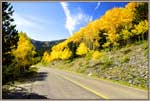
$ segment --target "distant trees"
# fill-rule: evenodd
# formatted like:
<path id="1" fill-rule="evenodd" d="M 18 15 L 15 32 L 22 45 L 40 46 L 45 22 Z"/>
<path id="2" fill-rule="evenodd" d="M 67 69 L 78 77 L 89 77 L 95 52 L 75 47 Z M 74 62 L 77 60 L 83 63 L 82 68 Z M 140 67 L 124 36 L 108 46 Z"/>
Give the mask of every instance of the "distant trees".
<path id="1" fill-rule="evenodd" d="M 69 54 L 66 59 L 73 57 L 85 55 L 90 51 L 95 51 L 93 54 L 93 58 L 97 58 L 99 57 L 96 57 L 101 55 L 100 51 L 104 49 L 108 49 L 110 50 L 113 48 L 118 48 L 134 42 L 143 40 L 147 39 L 148 33 L 148 3 L 138 3 L 132 2 L 127 4 L 124 8 L 114 8 L 107 11 L 101 18 L 94 21 L 88 23 L 87 25 L 76 32 L 69 38 L 63 42 L 59 44 L 54 46 L 52 49 L 52 51 L 49 56 L 51 57 L 51 61 L 54 60 L 58 59 L 62 59 L 63 55 L 65 57 L 64 55 Z M 62 54 L 66 51 L 66 50 L 70 52 L 65 52 L 67 54 Z"/>
<path id="2" fill-rule="evenodd" d="M 15 30 L 16 25 L 13 24 L 14 19 L 12 17 L 14 11 L 13 8 L 10 3 L 4 2 L 2 2 L 2 69 L 3 84 L 4 84 L 8 81 L 12 79 L 11 77 L 14 75 L 11 73 L 13 70 L 13 68 L 11 66 L 13 63 L 14 56 L 11 53 L 12 50 L 15 49 L 16 49 L 18 40 L 18 33 L 16 29 Z"/>

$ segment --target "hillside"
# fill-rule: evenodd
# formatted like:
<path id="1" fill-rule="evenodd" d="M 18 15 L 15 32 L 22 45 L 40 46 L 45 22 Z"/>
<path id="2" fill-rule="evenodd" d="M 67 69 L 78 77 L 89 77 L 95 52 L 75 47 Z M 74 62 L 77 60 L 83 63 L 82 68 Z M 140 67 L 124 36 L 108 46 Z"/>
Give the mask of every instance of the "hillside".
<path id="1" fill-rule="evenodd" d="M 148 46 L 147 42 L 148 36 L 148 3 L 136 3 L 132 2 L 127 4 L 124 8 L 113 8 L 105 12 L 105 14 L 98 19 L 95 20 L 88 23 L 85 27 L 81 28 L 70 37 L 64 41 L 58 44 L 53 46 L 51 52 L 44 52 L 44 54 L 41 63 L 46 64 L 54 64 L 54 67 L 68 69 L 75 72 L 85 73 L 89 75 L 93 75 L 100 78 L 108 79 L 125 83 L 146 88 L 147 86 L 147 67 L 148 59 L 147 61 L 148 51 Z"/>
<path id="2" fill-rule="evenodd" d="M 32 44 L 36 47 L 36 51 L 38 52 L 41 57 L 45 51 L 49 51 L 52 49 L 50 48 L 57 44 L 66 40 L 65 39 L 50 41 L 40 41 L 32 39 L 31 40 Z"/>
<path id="3" fill-rule="evenodd" d="M 130 86 L 137 86 L 142 88 L 146 88 L 148 83 L 147 80 L 147 76 L 148 70 L 147 65 L 148 67 L 148 56 L 147 58 L 148 50 L 148 46 L 147 48 L 148 41 L 144 41 L 144 42 L 132 44 L 121 49 L 109 51 L 105 52 L 105 55 L 102 56 L 95 60 L 96 59 L 92 59 L 92 57 L 89 53 L 84 59 L 84 57 L 80 57 L 75 59 L 72 61 L 67 60 L 65 61 L 59 61 L 61 60 L 54 61 L 49 64 L 49 67 L 52 67 L 61 69 L 73 72 L 81 73 L 91 76 L 97 77 L 101 79 L 105 79 L 117 82 Z"/>
<path id="4" fill-rule="evenodd" d="M 85 27 L 81 28 L 70 37 L 66 40 L 52 47 L 52 51 L 50 52 L 45 52 L 43 58 L 42 62 L 48 62 L 61 59 L 62 60 L 71 59 L 79 56 L 83 56 L 85 55 L 92 50 L 96 52 L 95 54 L 100 54 L 100 51 L 107 50 L 111 50 L 114 48 L 120 48 L 127 45 L 135 42 L 139 42 L 143 40 L 147 40 L 148 34 L 148 14 L 147 12 L 148 8 L 148 4 L 146 3 L 137 3 L 131 2 L 126 5 L 125 8 L 114 8 L 109 10 L 101 17 L 100 18 L 88 23 Z"/>

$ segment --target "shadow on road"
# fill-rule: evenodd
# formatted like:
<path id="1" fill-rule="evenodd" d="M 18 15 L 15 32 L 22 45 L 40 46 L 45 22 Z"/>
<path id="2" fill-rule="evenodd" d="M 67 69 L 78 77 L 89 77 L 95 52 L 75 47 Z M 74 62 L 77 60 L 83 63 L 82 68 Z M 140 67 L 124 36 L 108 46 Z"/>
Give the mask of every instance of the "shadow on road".
<path id="1" fill-rule="evenodd" d="M 24 87 L 14 86 L 10 86 L 15 88 L 11 90 L 3 90 L 2 94 L 2 98 L 5 99 L 48 99 L 46 96 L 37 94 L 35 93 L 31 93 Z"/>
<path id="2" fill-rule="evenodd" d="M 48 75 L 48 73 L 46 72 L 40 72 L 35 75 L 35 79 L 36 81 L 40 81 L 45 80 L 45 79 Z"/>
<path id="3" fill-rule="evenodd" d="M 27 90 L 25 87 L 21 87 L 16 85 L 9 85 L 9 87 L 14 88 L 12 90 L 8 90 L 8 88 L 6 88 L 2 89 L 2 98 L 5 99 L 48 99 L 46 96 L 37 94 L 38 93 L 30 93 L 29 91 L 29 87 Z M 31 83 L 37 81 L 44 81 L 48 75 L 48 73 L 46 72 L 37 72 L 37 73 L 33 75 L 27 79 L 26 79 L 28 83 Z"/>
<path id="4" fill-rule="evenodd" d="M 46 72 L 38 72 L 26 79 L 27 82 L 29 82 L 42 81 L 44 81 L 48 75 L 48 73 Z"/>
<path id="5" fill-rule="evenodd" d="M 3 93 L 2 98 L 5 99 L 49 99 L 47 97 L 43 95 L 39 95 L 35 93 L 19 92 L 12 92 L 8 93 Z"/>

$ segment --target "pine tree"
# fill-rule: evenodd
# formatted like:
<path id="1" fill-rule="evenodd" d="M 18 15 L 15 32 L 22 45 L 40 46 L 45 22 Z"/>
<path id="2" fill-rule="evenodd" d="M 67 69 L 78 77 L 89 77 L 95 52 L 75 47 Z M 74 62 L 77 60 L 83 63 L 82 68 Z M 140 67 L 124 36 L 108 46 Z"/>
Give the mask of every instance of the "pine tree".
<path id="1" fill-rule="evenodd" d="M 15 30 L 16 25 L 12 24 L 14 20 L 12 17 L 13 12 L 14 12 L 13 8 L 10 3 L 6 2 L 3 2 L 2 5 L 2 66 L 3 70 L 2 68 L 3 72 L 2 70 L 3 76 L 3 84 L 10 80 L 12 80 L 12 71 L 14 68 L 10 66 L 13 62 L 14 57 L 13 56 L 11 53 L 12 49 L 15 49 L 17 47 L 18 37 L 18 33 L 16 29 Z"/>
<path id="2" fill-rule="evenodd" d="M 15 20 L 12 17 L 12 15 L 14 11 L 12 8 L 13 8 L 10 3 L 4 2 L 2 4 L 2 53 L 3 59 L 2 57 L 3 63 L 3 65 L 9 65 L 12 61 L 12 59 L 11 50 L 16 48 L 17 46 L 18 37 L 18 33 L 16 29 L 15 30 L 16 25 L 14 25 L 11 23 Z"/>

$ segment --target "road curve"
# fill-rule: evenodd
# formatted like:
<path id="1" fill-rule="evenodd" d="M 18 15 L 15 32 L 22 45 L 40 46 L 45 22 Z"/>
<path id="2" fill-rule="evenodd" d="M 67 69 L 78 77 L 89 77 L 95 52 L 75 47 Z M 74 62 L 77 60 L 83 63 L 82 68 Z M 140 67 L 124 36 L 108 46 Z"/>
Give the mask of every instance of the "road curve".
<path id="1" fill-rule="evenodd" d="M 90 77 L 78 75 L 73 73 L 71 73 L 64 71 L 52 68 L 44 67 L 40 67 L 39 72 L 41 74 L 37 79 L 36 81 L 32 83 L 32 87 L 31 88 L 30 93 L 36 93 L 40 95 L 42 95 L 48 98 L 49 99 L 148 99 L 148 93 L 145 91 L 129 87 L 123 86 L 109 82 L 101 80 L 97 80 Z M 33 97 L 31 96 L 31 98 L 35 98 Z"/>

